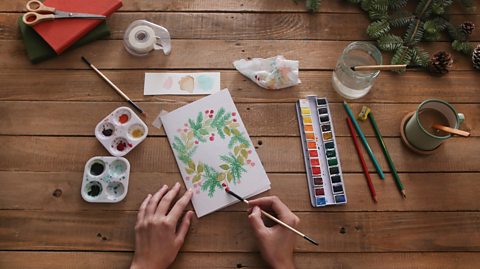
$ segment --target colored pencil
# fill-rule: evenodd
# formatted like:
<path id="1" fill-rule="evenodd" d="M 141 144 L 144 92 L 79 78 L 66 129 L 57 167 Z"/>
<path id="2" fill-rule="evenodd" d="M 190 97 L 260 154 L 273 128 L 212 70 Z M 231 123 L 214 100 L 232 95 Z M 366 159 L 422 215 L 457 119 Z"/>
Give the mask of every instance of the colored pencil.
<path id="1" fill-rule="evenodd" d="M 81 59 L 91 68 L 101 77 L 121 96 L 137 110 L 142 114 L 142 115 L 147 116 L 146 112 L 143 110 L 135 103 L 124 93 L 111 81 L 101 72 L 92 64 L 88 61 L 85 57 L 81 56 Z"/>
<path id="2" fill-rule="evenodd" d="M 361 130 L 359 125 L 354 116 L 347 102 L 345 100 L 343 104 L 343 105 L 356 130 L 364 146 L 378 173 L 381 179 L 384 179 L 384 174 L 380 166 L 378 161 L 372 151 L 367 141 L 365 136 Z"/>
<path id="3" fill-rule="evenodd" d="M 433 127 L 432 128 L 443 131 L 448 133 L 457 135 L 465 137 L 469 137 L 470 135 L 470 133 L 462 130 L 456 129 L 446 126 L 444 126 L 439 124 L 435 124 L 431 126 Z"/>
<path id="4" fill-rule="evenodd" d="M 353 141 L 359 158 L 366 178 L 369 189 L 370 190 L 371 196 L 375 203 L 377 203 L 376 192 L 374 187 L 364 158 L 359 145 L 351 120 L 347 116 L 346 121 L 347 119 L 347 124 L 349 128 L 351 136 Z"/>
<path id="5" fill-rule="evenodd" d="M 406 195 L 405 188 L 401 181 L 399 176 L 392 159 L 385 144 L 382 136 L 377 125 L 374 117 L 372 112 L 368 112 L 368 117 L 373 127 L 376 136 L 381 146 L 383 152 L 387 160 L 389 166 L 392 172 L 396 185 L 403 197 L 404 198 L 406 198 Z"/>
<path id="6" fill-rule="evenodd" d="M 421 66 L 411 65 L 407 65 L 403 64 L 401 65 L 371 65 L 357 66 L 353 66 L 350 68 L 354 71 L 364 71 L 389 70 L 393 70 L 412 69 L 416 69 L 421 68 Z"/>
<path id="7" fill-rule="evenodd" d="M 308 241 L 313 244 L 318 246 L 319 245 L 316 241 L 292 227 L 280 220 L 273 216 L 267 212 L 261 209 L 260 209 L 262 214 L 267 217 L 273 221 L 286 228 L 300 236 Z M 226 192 L 241 201 L 249 205 L 249 201 L 243 198 L 229 189 L 228 187 L 224 186 Z"/>

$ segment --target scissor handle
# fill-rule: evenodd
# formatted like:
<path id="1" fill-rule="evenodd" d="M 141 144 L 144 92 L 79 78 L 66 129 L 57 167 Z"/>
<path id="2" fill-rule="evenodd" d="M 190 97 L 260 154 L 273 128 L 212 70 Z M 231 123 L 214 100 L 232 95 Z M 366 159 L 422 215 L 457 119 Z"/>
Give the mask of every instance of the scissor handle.
<path id="1" fill-rule="evenodd" d="M 51 14 L 41 14 L 34 12 L 28 12 L 23 15 L 23 22 L 27 25 L 32 26 L 37 24 L 43 21 L 52 20 L 55 18 L 55 15 Z"/>
<path id="2" fill-rule="evenodd" d="M 32 1 L 28 1 L 26 5 L 26 9 L 31 12 L 44 13 L 55 13 L 56 9 L 45 5 L 41 2 L 37 0 L 30 0 Z"/>

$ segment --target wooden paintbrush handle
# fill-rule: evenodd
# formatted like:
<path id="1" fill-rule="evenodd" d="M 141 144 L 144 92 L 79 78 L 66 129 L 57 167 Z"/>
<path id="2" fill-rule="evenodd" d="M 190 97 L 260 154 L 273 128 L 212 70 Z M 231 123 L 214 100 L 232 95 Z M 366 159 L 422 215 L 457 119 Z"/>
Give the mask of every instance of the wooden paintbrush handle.
<path id="1" fill-rule="evenodd" d="M 438 124 L 434 124 L 433 126 L 432 124 L 432 128 L 443 131 L 448 133 L 457 135 L 465 137 L 469 137 L 470 135 L 470 133 L 465 131 L 460 130 Z"/>
<path id="2" fill-rule="evenodd" d="M 384 70 L 393 70 L 404 69 L 408 66 L 406 65 L 370 65 L 366 66 L 357 66 L 353 67 L 354 71 L 367 71 Z"/>

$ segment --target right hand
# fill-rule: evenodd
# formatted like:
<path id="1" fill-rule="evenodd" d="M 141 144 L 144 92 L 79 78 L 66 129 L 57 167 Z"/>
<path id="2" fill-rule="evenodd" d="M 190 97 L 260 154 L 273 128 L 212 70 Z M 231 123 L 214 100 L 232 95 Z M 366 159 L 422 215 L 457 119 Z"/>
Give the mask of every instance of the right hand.
<path id="1" fill-rule="evenodd" d="M 250 210 L 249 219 L 250 223 L 259 242 L 259 246 L 262 257 L 271 267 L 276 269 L 281 268 L 295 268 L 293 253 L 295 242 L 297 235 L 286 228 L 278 224 L 276 224 L 271 227 L 266 227 L 262 219 L 260 208 L 268 212 L 273 211 L 277 218 L 294 228 L 298 226 L 300 221 L 298 217 L 290 211 L 290 210 L 277 196 L 271 196 L 248 201 L 249 205 L 253 207 Z"/>

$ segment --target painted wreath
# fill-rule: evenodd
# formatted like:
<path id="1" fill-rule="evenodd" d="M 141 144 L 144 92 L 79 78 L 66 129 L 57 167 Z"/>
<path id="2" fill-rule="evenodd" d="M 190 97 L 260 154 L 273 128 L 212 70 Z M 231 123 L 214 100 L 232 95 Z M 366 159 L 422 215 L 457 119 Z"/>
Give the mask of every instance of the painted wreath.
<path id="1" fill-rule="evenodd" d="M 175 151 L 179 160 L 185 165 L 184 169 L 187 174 L 186 180 L 191 180 L 197 194 L 201 191 L 208 191 L 208 196 L 212 198 L 216 189 L 222 189 L 222 183 L 231 184 L 240 184 L 243 173 L 247 172 L 246 167 L 250 166 L 254 168 L 255 164 L 249 157 L 252 152 L 251 146 L 248 138 L 246 138 L 244 133 L 238 130 L 239 125 L 236 112 L 228 112 L 222 107 L 216 112 L 212 109 L 205 110 L 204 112 L 199 112 L 196 119 L 190 119 L 184 124 L 182 128 L 177 129 L 178 135 L 174 136 L 174 141 L 172 147 Z M 199 144 L 204 144 L 215 141 L 215 139 L 229 139 L 228 143 L 229 153 L 218 156 L 223 162 L 217 169 L 205 163 L 200 162 L 196 163 L 191 159 L 197 149 Z"/>

